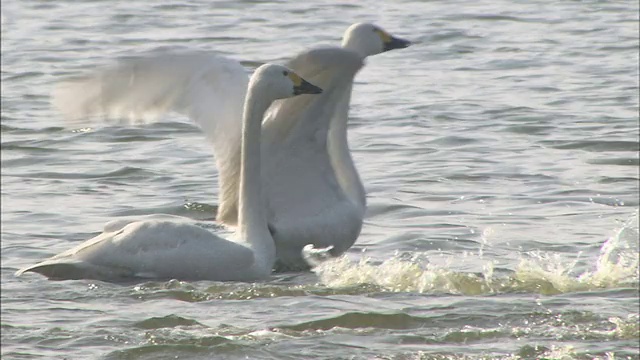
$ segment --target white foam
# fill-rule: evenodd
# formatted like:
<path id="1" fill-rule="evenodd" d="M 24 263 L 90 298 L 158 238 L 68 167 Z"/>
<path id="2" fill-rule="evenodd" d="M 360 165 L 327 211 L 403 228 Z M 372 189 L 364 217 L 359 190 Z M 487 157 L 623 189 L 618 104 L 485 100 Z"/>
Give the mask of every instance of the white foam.
<path id="1" fill-rule="evenodd" d="M 537 354 L 539 359 L 570 360 L 584 359 L 584 357 L 577 353 L 573 346 L 558 346 L 552 345 L 550 349 L 540 354 Z M 472 360 L 479 359 L 512 360 L 519 360 L 528 359 L 531 357 L 524 357 L 514 354 L 493 357 L 485 356 L 447 355 L 437 357 L 437 359 L 446 360 Z M 420 351 L 414 354 L 408 354 L 398 357 L 398 359 L 416 360 L 429 359 L 433 357 L 426 352 Z M 616 360 L 614 353 L 606 353 L 604 357 L 598 356 L 591 358 L 591 360 Z"/>
<path id="2" fill-rule="evenodd" d="M 397 254 L 393 257 L 378 264 L 365 257 L 354 263 L 345 256 L 325 261 L 317 265 L 314 270 L 323 285 L 333 288 L 339 288 L 365 284 L 377 286 L 384 291 L 396 292 L 447 293 L 472 295 L 494 293 L 521 291 L 545 294 L 551 294 L 622 287 L 637 288 L 639 276 L 638 263 L 638 211 L 618 231 L 603 244 L 600 255 L 594 262 L 594 269 L 576 274 L 576 260 L 568 261 L 562 253 L 534 252 L 524 254 L 512 274 L 499 276 L 494 274 L 492 262 L 483 260 L 481 255 L 473 261 L 485 261 L 484 274 L 467 273 L 454 270 L 449 264 L 435 265 L 424 260 L 424 254 L 417 253 L 410 259 Z"/>

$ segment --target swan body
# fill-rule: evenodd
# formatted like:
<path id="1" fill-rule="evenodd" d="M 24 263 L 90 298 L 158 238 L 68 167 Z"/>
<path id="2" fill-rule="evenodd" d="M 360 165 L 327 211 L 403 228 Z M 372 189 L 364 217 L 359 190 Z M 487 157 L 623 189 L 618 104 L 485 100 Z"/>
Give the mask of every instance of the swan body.
<path id="1" fill-rule="evenodd" d="M 332 247 L 331 254 L 341 254 L 353 245 L 360 232 L 364 216 L 365 205 L 355 203 L 344 190 L 334 169 L 328 146 L 328 133 L 340 105 L 354 78 L 363 65 L 363 59 L 356 53 L 339 48 L 322 48 L 309 51 L 291 61 L 288 65 L 305 64 L 299 69 L 327 90 L 315 99 L 310 97 L 274 103 L 270 109 L 263 124 L 264 148 L 262 179 L 270 213 L 268 217 L 272 233 L 276 242 L 278 262 L 276 268 L 280 270 L 294 270 L 306 268 L 307 264 L 302 255 L 303 246 L 310 244 L 317 248 Z"/>
<path id="2" fill-rule="evenodd" d="M 255 263 L 252 249 L 244 244 L 220 238 L 209 231 L 194 224 L 184 221 L 174 221 L 144 220 L 131 222 L 114 231 L 107 231 L 71 249 L 39 263 L 19 271 L 17 275 L 30 271 L 42 274 L 52 279 L 97 279 L 111 281 L 134 279 L 205 279 L 222 281 L 259 279 L 264 277 L 257 269 L 246 265 Z"/>
<path id="3" fill-rule="evenodd" d="M 348 112 L 354 77 L 366 57 L 397 48 L 407 47 L 409 42 L 392 36 L 373 24 L 358 23 L 348 28 L 343 38 L 342 48 L 324 48 L 305 51 L 287 63 L 288 67 L 322 87 L 326 92 L 318 97 L 309 97 L 279 101 L 272 105 L 263 124 L 264 129 L 262 178 L 268 209 L 267 217 L 277 247 L 278 269 L 302 270 L 308 267 L 301 254 L 302 248 L 309 243 L 317 247 L 333 246 L 332 254 L 339 255 L 351 247 L 359 235 L 366 210 L 366 193 L 350 152 L 347 139 Z M 232 227 L 238 223 L 240 164 L 240 108 L 245 96 L 246 73 L 237 64 L 211 54 L 198 52 L 150 56 L 122 62 L 117 66 L 63 86 L 54 94 L 54 104 L 69 117 L 83 117 L 93 114 L 105 114 L 115 116 L 129 115 L 137 119 L 149 113 L 176 111 L 188 116 L 201 127 L 213 147 L 219 174 L 219 202 L 217 221 Z"/>
<path id="4" fill-rule="evenodd" d="M 37 264 L 17 271 L 17 276 L 29 271 L 37 272 L 54 279 L 73 279 L 86 278 L 106 280 L 120 280 L 140 278 L 192 280 L 249 281 L 264 279 L 270 275 L 276 258 L 275 244 L 268 227 L 260 180 L 262 119 L 272 101 L 304 93 L 319 94 L 321 90 L 307 82 L 286 67 L 268 64 L 259 67 L 249 81 L 249 88 L 244 104 L 242 130 L 239 218 L 235 239 L 231 240 L 219 236 L 186 220 L 171 216 L 158 219 L 112 221 L 106 225 L 103 233 L 69 250 Z"/>

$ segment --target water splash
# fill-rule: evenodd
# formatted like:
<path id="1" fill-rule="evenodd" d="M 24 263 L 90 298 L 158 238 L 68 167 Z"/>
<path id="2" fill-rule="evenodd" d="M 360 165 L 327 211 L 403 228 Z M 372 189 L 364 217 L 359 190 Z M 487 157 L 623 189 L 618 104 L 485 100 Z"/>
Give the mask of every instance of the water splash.
<path id="1" fill-rule="evenodd" d="M 464 293 L 478 294 L 490 292 L 490 286 L 484 277 L 473 274 L 457 273 L 447 268 L 430 264 L 424 265 L 403 259 L 404 255 L 397 255 L 380 264 L 373 264 L 369 258 L 363 258 L 357 263 L 353 263 L 345 256 L 327 261 L 315 267 L 313 271 L 317 274 L 323 284 L 328 287 L 337 288 L 348 287 L 360 284 L 367 284 L 374 285 L 391 292 L 418 292 L 422 293 L 429 292 Z"/>
<path id="2" fill-rule="evenodd" d="M 506 276 L 493 274 L 494 264 L 487 261 L 482 274 L 454 271 L 450 265 L 453 259 L 444 265 L 435 265 L 422 260 L 425 254 L 415 253 L 408 260 L 406 254 L 395 256 L 379 264 L 373 262 L 368 258 L 363 258 L 356 263 L 352 262 L 345 256 L 319 263 L 314 269 L 322 284 L 331 288 L 339 288 L 365 284 L 377 286 L 390 292 L 447 293 L 473 295 L 512 292 L 530 292 L 548 295 L 562 293 L 622 287 L 638 288 L 639 271 L 638 266 L 638 211 L 618 231 L 603 244 L 599 257 L 595 260 L 595 270 L 575 274 L 578 261 L 567 261 L 562 253 L 534 252 L 523 254 L 513 273 Z"/>
<path id="3" fill-rule="evenodd" d="M 637 210 L 613 236 L 608 239 L 601 248 L 601 253 L 597 263 L 597 271 L 601 276 L 620 272 L 621 267 L 634 270 L 633 273 L 628 275 L 639 279 L 638 258 L 640 251 L 640 220 L 639 211 Z M 598 280 L 607 281 L 606 277 Z"/>
<path id="4" fill-rule="evenodd" d="M 622 339 L 627 339 L 631 340 L 640 338 L 640 316 L 637 314 L 629 314 L 626 319 L 618 317 L 614 317 L 607 319 L 616 326 L 615 329 L 612 330 L 611 335 L 617 338 Z"/>
<path id="5" fill-rule="evenodd" d="M 377 360 L 446 360 L 522 360 L 537 359 L 560 360 L 631 360 L 631 357 L 616 357 L 614 353 L 609 352 L 601 356 L 582 355 L 577 353 L 573 347 L 569 346 L 561 347 L 553 346 L 549 349 L 542 347 L 535 347 L 527 346 L 521 350 L 522 354 L 513 354 L 500 356 L 490 355 L 476 355 L 472 356 L 460 355 L 436 355 L 421 351 L 416 353 L 399 355 L 388 357 L 376 357 Z"/>

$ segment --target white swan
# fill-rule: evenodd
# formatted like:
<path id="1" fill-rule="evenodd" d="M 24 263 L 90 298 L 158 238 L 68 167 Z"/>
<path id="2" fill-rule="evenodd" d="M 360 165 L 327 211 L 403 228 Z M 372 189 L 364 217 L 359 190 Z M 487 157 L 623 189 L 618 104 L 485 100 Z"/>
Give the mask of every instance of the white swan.
<path id="1" fill-rule="evenodd" d="M 308 267 L 301 254 L 302 247 L 310 243 L 318 247 L 333 246 L 332 254 L 340 254 L 352 246 L 360 233 L 366 208 L 365 190 L 352 159 L 347 140 L 347 121 L 353 78 L 365 57 L 393 49 L 407 47 L 409 42 L 392 36 L 375 25 L 360 23 L 348 27 L 341 46 L 354 54 L 358 61 L 340 52 L 343 65 L 333 56 L 336 49 L 315 49 L 301 53 L 287 65 L 322 86 L 326 93 L 314 102 L 325 104 L 321 111 L 305 111 L 305 118 L 301 114 L 307 101 L 286 101 L 274 105 L 263 125 L 265 129 L 263 175 L 266 197 L 270 208 L 269 221 L 278 250 L 279 268 L 299 269 Z M 54 94 L 54 104 L 70 117 L 84 117 L 91 114 L 128 115 L 137 119 L 150 112 L 160 113 L 173 110 L 186 114 L 201 127 L 213 146 L 219 173 L 220 196 L 217 220 L 228 225 L 236 225 L 238 211 L 239 149 L 238 145 L 240 109 L 246 87 L 244 71 L 234 62 L 206 53 L 176 53 L 152 56 L 121 62 L 118 66 L 99 72 L 79 81 L 68 83 Z M 335 76 L 350 64 L 353 72 L 340 77 Z M 306 124 L 294 127 L 297 121 Z M 309 219 L 307 214 L 316 215 Z"/>
<path id="2" fill-rule="evenodd" d="M 185 221 L 165 220 L 147 220 L 131 222 L 112 222 L 105 227 L 105 232 L 70 250 L 37 264 L 18 271 L 17 276 L 27 271 L 37 272 L 51 278 L 60 279 L 90 278 L 106 280 L 118 280 L 130 278 L 138 278 L 233 281 L 249 281 L 263 279 L 270 275 L 276 256 L 275 245 L 268 228 L 260 180 L 261 156 L 261 125 L 264 113 L 274 100 L 301 94 L 319 94 L 321 89 L 307 82 L 286 67 L 268 64 L 259 67 L 251 78 L 244 106 L 241 153 L 240 196 L 239 219 L 237 231 L 238 241 L 231 241 L 215 235 L 207 230 Z"/>

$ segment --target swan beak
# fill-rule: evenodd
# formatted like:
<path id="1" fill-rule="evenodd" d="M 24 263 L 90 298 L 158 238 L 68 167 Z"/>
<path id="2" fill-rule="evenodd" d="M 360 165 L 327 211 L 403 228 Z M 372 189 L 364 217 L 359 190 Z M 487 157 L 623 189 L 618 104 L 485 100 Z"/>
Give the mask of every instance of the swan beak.
<path id="1" fill-rule="evenodd" d="M 322 89 L 312 84 L 301 78 L 298 79 L 301 81 L 295 82 L 294 83 L 294 95 L 307 94 L 318 94 L 322 93 Z"/>
<path id="2" fill-rule="evenodd" d="M 411 42 L 407 40 L 400 38 L 395 37 L 387 34 L 387 36 L 383 39 L 384 41 L 384 45 L 383 50 L 384 52 L 389 51 L 394 49 L 398 49 L 405 48 L 411 45 Z"/>

